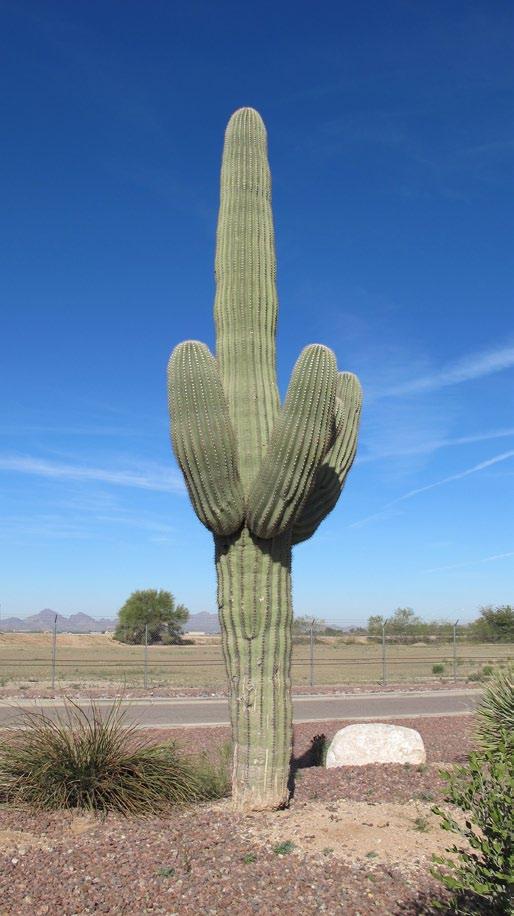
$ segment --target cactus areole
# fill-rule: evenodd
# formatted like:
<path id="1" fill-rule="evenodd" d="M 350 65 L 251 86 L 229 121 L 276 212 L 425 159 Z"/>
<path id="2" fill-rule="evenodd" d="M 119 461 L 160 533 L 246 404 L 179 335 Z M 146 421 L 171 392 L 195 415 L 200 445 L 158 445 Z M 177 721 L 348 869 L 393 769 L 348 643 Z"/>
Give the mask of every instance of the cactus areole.
<path id="1" fill-rule="evenodd" d="M 214 535 L 218 604 L 224 657 L 228 676 L 233 744 L 233 803 L 238 810 L 276 809 L 287 804 L 292 739 L 291 666 L 292 628 L 291 573 L 292 546 L 310 537 L 335 505 L 355 456 L 362 390 L 355 375 L 338 372 L 333 351 L 319 344 L 309 345 L 299 356 L 282 407 L 277 390 L 275 340 L 278 302 L 275 281 L 276 266 L 266 130 L 258 112 L 244 107 L 231 116 L 226 132 L 221 173 L 221 192 L 215 263 L 216 293 L 214 308 L 217 337 L 216 357 L 199 341 L 179 343 L 170 357 L 168 372 L 172 441 L 196 515 Z"/>

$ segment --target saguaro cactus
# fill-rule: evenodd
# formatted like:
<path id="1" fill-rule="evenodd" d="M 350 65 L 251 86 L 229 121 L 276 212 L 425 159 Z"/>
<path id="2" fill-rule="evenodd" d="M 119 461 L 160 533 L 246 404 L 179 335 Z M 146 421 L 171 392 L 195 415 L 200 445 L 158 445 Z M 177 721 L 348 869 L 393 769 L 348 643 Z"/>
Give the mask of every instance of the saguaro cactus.
<path id="1" fill-rule="evenodd" d="M 187 341 L 175 347 L 168 368 L 172 441 L 195 511 L 214 536 L 222 644 L 229 682 L 233 746 L 233 801 L 238 809 L 278 808 L 287 803 L 292 736 L 291 686 L 290 681 L 292 612 L 291 593 L 291 546 L 310 537 L 337 501 L 355 454 L 362 393 L 356 376 L 337 372 L 334 353 L 318 343 L 307 347 L 296 362 L 284 405 L 280 406 L 276 380 L 275 335 L 278 304 L 275 283 L 275 254 L 266 130 L 257 111 L 243 107 L 231 117 L 226 132 L 221 175 L 221 193 L 215 265 L 217 288 L 214 309 L 217 334 L 216 359 L 202 342 Z"/>

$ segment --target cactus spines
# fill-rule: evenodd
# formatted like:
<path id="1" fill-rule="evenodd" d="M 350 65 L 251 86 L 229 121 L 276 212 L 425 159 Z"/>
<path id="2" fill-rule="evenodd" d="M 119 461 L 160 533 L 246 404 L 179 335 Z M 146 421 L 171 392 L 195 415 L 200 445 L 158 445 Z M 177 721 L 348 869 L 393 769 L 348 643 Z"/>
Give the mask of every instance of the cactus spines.
<path id="1" fill-rule="evenodd" d="M 195 341 L 187 341 L 175 348 L 169 362 L 168 373 L 168 385 L 170 408 L 173 414 L 172 434 L 174 450 L 183 473 L 191 500 L 199 519 L 216 534 L 228 535 L 240 528 L 244 517 L 244 502 L 237 466 L 237 453 L 236 444 L 217 364 L 205 344 Z"/>
<path id="2" fill-rule="evenodd" d="M 362 401 L 362 389 L 356 376 L 351 373 L 338 373 L 333 436 L 331 445 L 317 470 L 313 486 L 294 522 L 292 537 L 293 545 L 310 538 L 324 518 L 335 507 L 356 454 L 358 432 Z"/>
<path id="3" fill-rule="evenodd" d="M 275 364 L 275 336 L 277 313 L 274 240 L 266 130 L 258 112 L 244 107 L 231 116 L 225 135 L 215 266 L 217 287 L 214 310 L 217 335 L 216 359 L 200 342 L 188 341 L 175 348 L 169 363 L 169 399 L 173 445 L 197 516 L 214 534 L 219 610 L 223 649 L 229 682 L 233 745 L 233 802 L 240 810 L 281 807 L 287 803 L 292 734 L 292 714 L 290 677 L 292 612 L 291 593 L 291 546 L 309 537 L 336 504 L 355 455 L 362 394 L 357 378 L 349 373 L 338 373 L 333 352 L 317 343 L 306 348 L 296 363 L 283 407 L 279 403 Z"/>
<path id="4" fill-rule="evenodd" d="M 271 179 L 267 156 L 267 140 L 265 127 L 259 114 L 250 107 L 238 111 L 231 117 L 226 130 L 221 175 L 221 188 L 215 263 L 216 291 L 214 310 L 217 338 L 217 358 L 239 450 L 239 472 L 246 497 L 255 478 L 280 409 L 275 366 L 276 358 L 275 337 L 278 303 L 275 282 L 276 271 L 273 220 L 271 208 Z"/>
<path id="5" fill-rule="evenodd" d="M 250 493 L 247 511 L 247 523 L 250 529 L 261 538 L 270 538 L 281 534 L 295 518 L 300 504 L 309 490 L 320 462 L 326 453 L 333 425 L 337 372 L 335 356 L 328 348 L 318 345 L 310 345 L 301 354 L 293 371 L 284 406 L 275 424 L 269 445 Z"/>

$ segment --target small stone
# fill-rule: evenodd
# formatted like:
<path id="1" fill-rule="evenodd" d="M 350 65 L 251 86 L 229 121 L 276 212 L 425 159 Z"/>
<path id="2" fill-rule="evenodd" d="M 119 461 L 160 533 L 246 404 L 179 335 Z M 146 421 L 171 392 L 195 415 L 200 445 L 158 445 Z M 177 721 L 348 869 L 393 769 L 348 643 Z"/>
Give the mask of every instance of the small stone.
<path id="1" fill-rule="evenodd" d="M 336 733 L 328 750 L 326 762 L 327 769 L 343 766 L 358 766 L 376 763 L 420 764 L 426 762 L 426 753 L 421 735 L 416 730 L 396 725 L 375 723 L 349 725 Z"/>

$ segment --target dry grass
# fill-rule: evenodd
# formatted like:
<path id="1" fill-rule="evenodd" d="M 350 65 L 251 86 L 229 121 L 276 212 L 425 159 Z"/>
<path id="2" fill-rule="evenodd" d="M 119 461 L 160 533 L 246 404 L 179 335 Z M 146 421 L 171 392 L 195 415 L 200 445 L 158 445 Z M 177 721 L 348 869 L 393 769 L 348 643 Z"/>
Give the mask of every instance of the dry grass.
<path id="1" fill-rule="evenodd" d="M 89 686 L 107 684 L 133 686 L 141 686 L 143 682 L 143 647 L 118 644 L 108 635 L 87 635 L 59 634 L 57 641 L 57 682 L 69 686 Z M 188 646 L 148 647 L 149 681 L 152 686 L 217 688 L 225 686 L 226 680 L 219 639 L 212 638 L 208 642 Z M 339 638 L 326 638 L 315 645 L 315 685 L 373 683 L 382 679 L 382 649 L 378 644 L 347 643 Z M 51 675 L 51 634 L 24 634 L 0 633 L 0 685 L 42 686 L 49 684 Z M 390 682 L 434 679 L 432 668 L 435 663 L 444 665 L 443 677 L 452 678 L 452 648 L 450 644 L 416 644 L 387 646 L 387 675 Z M 462 643 L 458 650 L 459 657 L 457 672 L 459 678 L 476 677 L 484 666 L 491 665 L 495 670 L 512 656 L 513 650 L 511 645 L 470 644 Z M 309 647 L 305 644 L 293 646 L 293 684 L 308 686 L 310 678 Z"/>

